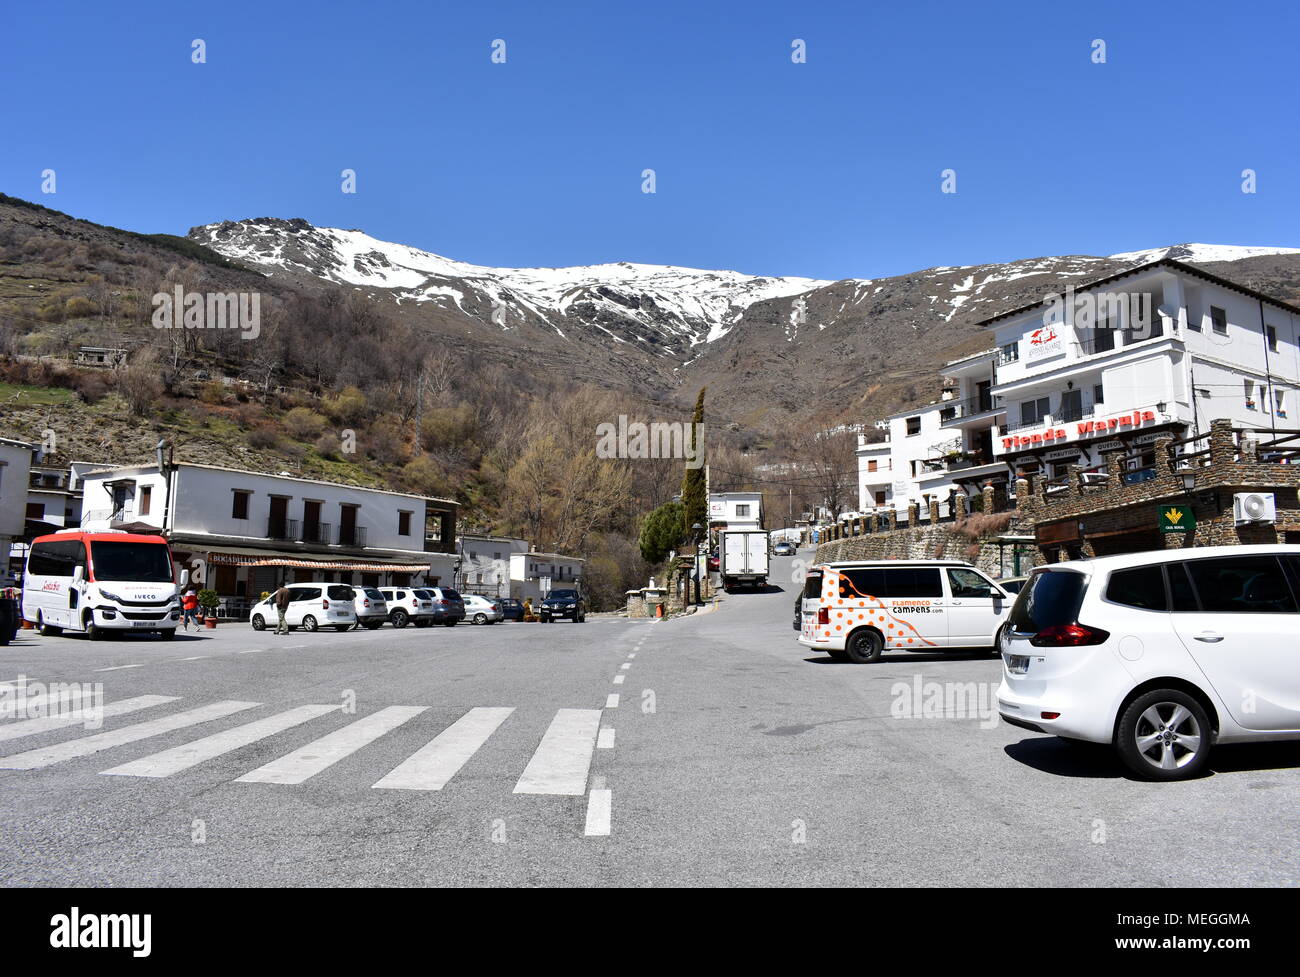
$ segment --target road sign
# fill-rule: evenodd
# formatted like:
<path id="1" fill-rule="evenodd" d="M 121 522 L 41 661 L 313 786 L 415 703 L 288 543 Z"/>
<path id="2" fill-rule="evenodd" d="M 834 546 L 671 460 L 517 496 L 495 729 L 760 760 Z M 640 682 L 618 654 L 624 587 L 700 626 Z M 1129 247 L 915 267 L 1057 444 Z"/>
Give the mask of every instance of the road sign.
<path id="1" fill-rule="evenodd" d="M 1159 508 L 1159 528 L 1162 533 L 1188 533 L 1196 529 L 1196 519 L 1191 507 L 1186 505 L 1166 505 Z"/>

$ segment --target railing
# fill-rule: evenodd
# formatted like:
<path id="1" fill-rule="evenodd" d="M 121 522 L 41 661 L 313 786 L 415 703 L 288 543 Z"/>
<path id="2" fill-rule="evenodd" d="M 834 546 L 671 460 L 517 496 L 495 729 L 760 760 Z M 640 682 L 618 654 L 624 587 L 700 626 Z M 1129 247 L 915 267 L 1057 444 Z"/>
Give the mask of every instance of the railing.
<path id="1" fill-rule="evenodd" d="M 366 546 L 366 527 L 356 526 L 349 527 L 339 526 L 338 545 L 345 546 L 362 547 Z"/>
<path id="2" fill-rule="evenodd" d="M 1270 434 L 1269 440 L 1255 441 L 1256 460 L 1263 463 L 1284 464 L 1300 464 L 1300 429 L 1245 428 L 1238 430 L 1237 434 L 1239 447 L 1237 456 L 1241 455 L 1240 444 L 1245 434 Z"/>
<path id="3" fill-rule="evenodd" d="M 270 540 L 295 540 L 298 535 L 298 521 L 282 517 L 269 517 L 266 535 Z"/>
<path id="4" fill-rule="evenodd" d="M 940 415 L 940 422 L 944 423 L 985 413 L 1001 411 L 1006 408 L 999 402 L 1001 398 L 988 394 L 962 400 L 946 402 L 941 408 Z"/>
<path id="5" fill-rule="evenodd" d="M 301 540 L 305 543 L 323 545 L 330 544 L 332 537 L 332 524 L 317 522 L 304 522 Z"/>

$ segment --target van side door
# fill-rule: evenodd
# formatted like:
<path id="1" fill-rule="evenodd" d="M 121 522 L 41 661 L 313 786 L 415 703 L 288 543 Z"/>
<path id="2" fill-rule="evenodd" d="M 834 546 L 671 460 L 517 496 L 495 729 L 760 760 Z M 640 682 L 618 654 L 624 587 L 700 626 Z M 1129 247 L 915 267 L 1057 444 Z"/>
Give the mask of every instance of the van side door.
<path id="1" fill-rule="evenodd" d="M 996 632 L 1010 605 L 1000 589 L 994 583 L 974 569 L 962 567 L 949 567 L 946 572 L 949 595 L 947 615 L 949 628 L 949 647 L 986 647 L 992 645 Z"/>
<path id="2" fill-rule="evenodd" d="M 881 623 L 886 639 L 886 649 L 921 651 L 933 648 L 947 648 L 950 644 L 950 627 L 948 619 L 948 600 L 940 568 L 936 566 L 890 566 L 884 569 L 884 619 Z"/>
<path id="3" fill-rule="evenodd" d="M 1177 635 L 1222 701 L 1232 718 L 1242 727 L 1255 730 L 1300 730 L 1300 646 L 1296 636 L 1300 626 L 1300 604 L 1281 561 L 1295 558 L 1260 554 L 1188 560 L 1166 566 L 1174 606 L 1170 616 Z M 1183 573 L 1190 577 L 1191 593 L 1181 597 L 1187 586 Z"/>

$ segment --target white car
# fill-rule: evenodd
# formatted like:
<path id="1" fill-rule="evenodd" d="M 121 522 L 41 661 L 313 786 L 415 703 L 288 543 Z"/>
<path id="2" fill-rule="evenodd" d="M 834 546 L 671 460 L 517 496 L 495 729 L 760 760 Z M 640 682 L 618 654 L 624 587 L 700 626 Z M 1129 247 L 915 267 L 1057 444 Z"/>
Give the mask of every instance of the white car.
<path id="1" fill-rule="evenodd" d="M 351 588 L 354 592 L 354 610 L 357 622 L 360 626 L 373 630 L 381 627 L 389 619 L 389 611 L 387 602 L 382 592 L 378 588 L 362 586 Z"/>
<path id="2" fill-rule="evenodd" d="M 827 653 L 835 660 L 862 663 L 879 661 L 883 651 L 931 652 L 951 649 L 996 651 L 996 637 L 1011 606 L 1012 598 L 977 568 L 959 561 L 907 560 L 901 561 L 859 561 L 823 564 L 810 568 L 805 575 L 799 643 Z"/>
<path id="3" fill-rule="evenodd" d="M 1000 717 L 1014 726 L 1077 740 L 1111 744 L 1132 772 L 1149 779 L 1175 781 L 1203 771 L 1215 743 L 1300 739 L 1300 670 L 1297 666 L 1297 633 L 1300 629 L 1300 545 L 1275 544 L 1164 550 L 1062 563 L 1036 569 L 1016 600 L 1000 640 L 1004 675 L 998 691 Z"/>
<path id="4" fill-rule="evenodd" d="M 288 627 L 314 631 L 322 627 L 332 627 L 341 632 L 353 627 L 357 620 L 353 607 L 353 588 L 347 585 L 318 583 L 292 583 L 285 585 L 290 593 L 290 601 L 285 616 Z M 273 591 L 270 596 L 254 605 L 250 613 L 250 624 L 255 631 L 278 627 L 278 615 Z"/>
<path id="5" fill-rule="evenodd" d="M 435 610 L 432 595 L 425 589 L 396 587 L 389 589 L 381 589 L 381 593 L 388 607 L 388 618 L 395 628 L 403 628 L 409 623 L 414 623 L 418 627 L 428 627 L 434 622 Z"/>
<path id="6" fill-rule="evenodd" d="M 461 594 L 464 603 L 465 619 L 477 624 L 487 624 L 498 623 L 504 620 L 504 612 L 499 602 L 488 599 L 479 595 Z"/>

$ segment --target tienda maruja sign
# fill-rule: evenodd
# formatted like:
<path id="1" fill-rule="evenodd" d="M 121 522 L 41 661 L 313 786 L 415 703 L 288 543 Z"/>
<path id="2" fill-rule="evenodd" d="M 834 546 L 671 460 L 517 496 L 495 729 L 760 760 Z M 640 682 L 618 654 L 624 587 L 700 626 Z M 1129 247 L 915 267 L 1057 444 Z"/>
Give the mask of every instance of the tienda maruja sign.
<path id="1" fill-rule="evenodd" d="M 1027 434 L 1005 436 L 1001 438 L 1003 452 L 1037 445 L 1053 445 L 1084 438 L 1106 434 L 1127 428 L 1134 428 L 1156 420 L 1156 413 L 1151 410 L 1136 410 L 1105 419 L 1091 419 L 1080 421 L 1068 426 L 1057 426 Z"/>

